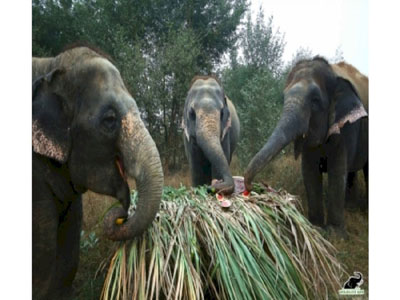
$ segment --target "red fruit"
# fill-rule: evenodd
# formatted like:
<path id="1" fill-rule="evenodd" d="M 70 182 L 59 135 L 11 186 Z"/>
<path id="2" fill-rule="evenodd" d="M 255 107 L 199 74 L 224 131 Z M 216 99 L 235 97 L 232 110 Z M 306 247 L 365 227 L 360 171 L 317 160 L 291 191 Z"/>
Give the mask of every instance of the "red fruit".
<path id="1" fill-rule="evenodd" d="M 221 207 L 225 208 L 229 208 L 231 205 L 232 204 L 230 200 L 225 200 L 221 202 Z"/>
<path id="2" fill-rule="evenodd" d="M 217 200 L 219 201 L 223 201 L 224 200 L 224 196 L 221 194 L 217 193 L 216 196 Z"/>
<path id="3" fill-rule="evenodd" d="M 250 192 L 246 190 L 242 193 L 243 196 L 248 197 L 250 194 Z"/>

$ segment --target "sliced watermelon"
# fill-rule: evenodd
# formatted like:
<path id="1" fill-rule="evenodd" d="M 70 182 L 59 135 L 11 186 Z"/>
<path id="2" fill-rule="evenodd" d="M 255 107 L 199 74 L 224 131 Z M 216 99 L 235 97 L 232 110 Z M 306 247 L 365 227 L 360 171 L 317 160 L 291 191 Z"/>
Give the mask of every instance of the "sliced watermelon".
<path id="1" fill-rule="evenodd" d="M 241 194 L 245 197 L 249 197 L 250 196 L 250 192 L 246 190 Z"/>
<path id="2" fill-rule="evenodd" d="M 220 202 L 221 206 L 221 207 L 225 208 L 229 208 L 232 204 L 230 200 L 224 200 Z"/>
<path id="3" fill-rule="evenodd" d="M 221 194 L 217 193 L 216 196 L 217 200 L 220 201 L 224 201 L 224 196 Z"/>

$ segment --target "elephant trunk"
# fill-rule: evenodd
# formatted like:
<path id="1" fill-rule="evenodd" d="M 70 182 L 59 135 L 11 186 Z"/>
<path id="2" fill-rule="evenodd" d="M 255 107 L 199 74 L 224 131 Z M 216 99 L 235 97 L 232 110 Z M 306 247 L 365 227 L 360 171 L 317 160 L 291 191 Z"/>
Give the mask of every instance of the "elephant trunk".
<path id="1" fill-rule="evenodd" d="M 231 194 L 234 190 L 234 182 L 229 168 L 229 164 L 222 148 L 221 141 L 219 135 L 220 130 L 219 126 L 219 122 L 212 121 L 210 117 L 209 120 L 204 120 L 198 124 L 202 124 L 197 128 L 197 142 L 200 147 L 212 166 L 222 178 L 217 178 L 222 180 L 224 182 L 213 185 L 217 192 L 225 194 Z M 213 174 L 214 176 L 217 174 Z"/>
<path id="2" fill-rule="evenodd" d="M 251 160 L 245 172 L 244 178 L 245 186 L 249 192 L 252 188 L 252 182 L 254 178 L 270 161 L 273 158 L 287 145 L 301 135 L 305 135 L 308 130 L 309 117 L 310 113 L 303 109 L 298 102 L 290 100 L 286 102 L 280 119 L 267 142 L 263 147 Z"/>
<path id="3" fill-rule="evenodd" d="M 108 212 L 104 220 L 104 230 L 107 237 L 112 240 L 124 240 L 131 239 L 142 234 L 151 224 L 155 217 L 159 209 L 161 199 L 163 184 L 163 174 L 161 162 L 157 148 L 154 142 L 143 123 L 136 108 L 129 111 L 126 116 L 122 119 L 122 130 L 119 143 L 122 156 L 123 164 L 126 168 L 126 173 L 128 181 L 135 178 L 138 194 L 138 201 L 136 205 L 136 210 L 133 216 L 129 217 L 122 225 L 116 225 L 117 218 L 126 217 L 126 209 L 120 207 L 114 208 Z"/>

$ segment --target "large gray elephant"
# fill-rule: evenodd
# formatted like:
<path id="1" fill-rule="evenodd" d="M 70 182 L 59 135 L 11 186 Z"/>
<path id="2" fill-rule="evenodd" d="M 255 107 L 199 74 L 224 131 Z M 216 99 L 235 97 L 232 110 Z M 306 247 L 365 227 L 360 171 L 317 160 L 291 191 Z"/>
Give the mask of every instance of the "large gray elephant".
<path id="1" fill-rule="evenodd" d="M 240 126 L 238 117 L 234 105 L 225 95 L 223 89 L 215 77 L 208 76 L 198 76 L 194 77 L 185 102 L 182 126 L 184 130 L 184 142 L 186 155 L 188 159 L 191 172 L 192 184 L 194 186 L 206 184 L 210 184 L 213 178 L 220 181 L 212 185 L 217 192 L 228 194 L 232 193 L 234 189 L 234 182 L 229 167 L 236 145 L 239 139 Z"/>
<path id="2" fill-rule="evenodd" d="M 282 115 L 273 132 L 265 145 L 254 157 L 249 164 L 245 172 L 245 186 L 250 191 L 252 187 L 251 183 L 257 173 L 261 171 L 275 155 L 281 151 L 289 142 L 294 142 L 295 157 L 302 153 L 302 173 L 308 200 L 308 211 L 310 222 L 323 227 L 325 219 L 322 198 L 322 172 L 328 172 L 327 209 L 327 226 L 342 235 L 346 235 L 344 228 L 344 204 L 347 174 L 362 169 L 367 180 L 368 164 L 368 122 L 367 113 L 362 102 L 368 105 L 368 79 L 350 65 L 343 63 L 332 66 L 324 59 L 318 56 L 314 58 L 298 62 L 289 73 L 284 91 L 284 105 Z"/>
<path id="3" fill-rule="evenodd" d="M 33 78 L 32 121 L 33 173 L 33 299 L 59 299 L 70 294 L 73 280 L 78 266 L 82 211 L 81 194 L 89 189 L 95 192 L 115 197 L 123 205 L 109 211 L 104 220 L 105 235 L 112 240 L 124 240 L 133 238 L 141 234 L 152 222 L 159 208 L 163 184 L 163 174 L 159 154 L 155 144 L 141 120 L 135 101 L 126 89 L 118 69 L 100 52 L 84 47 L 74 47 L 52 58 L 32 58 Z M 135 179 L 139 197 L 136 212 L 121 225 L 116 224 L 117 218 L 126 218 L 130 202 L 130 188 Z"/>

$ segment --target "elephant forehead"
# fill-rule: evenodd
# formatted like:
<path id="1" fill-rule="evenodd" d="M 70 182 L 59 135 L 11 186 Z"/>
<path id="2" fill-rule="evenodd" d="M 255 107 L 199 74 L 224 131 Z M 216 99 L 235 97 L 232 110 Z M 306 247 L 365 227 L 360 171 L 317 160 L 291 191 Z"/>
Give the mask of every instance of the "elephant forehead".
<path id="1" fill-rule="evenodd" d="M 200 79 L 196 80 L 193 84 L 190 90 L 190 92 L 194 95 L 200 95 L 205 94 L 214 95 L 214 96 L 222 93 L 222 89 L 215 79 L 211 78 L 206 80 Z"/>
<path id="2" fill-rule="evenodd" d="M 211 78 L 204 79 L 200 79 L 202 78 L 197 79 L 192 85 L 193 88 L 201 86 L 206 87 L 220 87 L 218 83 L 215 79 L 210 77 Z"/>
<path id="3" fill-rule="evenodd" d="M 292 98 L 300 98 L 307 92 L 307 88 L 309 85 L 305 79 L 303 79 L 292 83 L 294 84 L 287 87 L 284 92 L 285 93 L 285 97 L 289 96 Z"/>
<path id="4" fill-rule="evenodd" d="M 221 90 L 220 89 L 210 88 L 206 88 L 202 87 L 202 88 L 195 89 L 192 94 L 192 103 L 191 105 L 196 111 L 200 109 L 210 110 L 220 110 L 223 106 L 223 95 Z"/>
<path id="5" fill-rule="evenodd" d="M 118 74 L 119 76 L 119 72 L 118 70 L 111 62 L 106 59 L 102 57 L 95 57 L 88 60 L 88 66 L 92 66 L 98 68 L 99 70 L 103 70 L 106 72 L 110 72 L 114 74 Z"/>
<path id="6" fill-rule="evenodd" d="M 86 77 L 86 82 L 90 82 L 98 88 L 107 88 L 105 89 L 121 88 L 125 89 L 122 79 L 118 70 L 113 64 L 106 59 L 101 57 L 97 57 L 87 60 L 86 62 L 82 67 L 82 73 L 83 77 Z"/>
<path id="7" fill-rule="evenodd" d="M 326 81 L 333 73 L 330 66 L 317 60 L 318 61 L 310 61 L 306 62 L 294 67 L 288 77 L 289 81 L 286 86 L 285 90 L 290 89 L 294 85 L 299 82 L 304 80 L 311 81 L 315 82 L 318 86 L 323 87 Z"/>
<path id="8" fill-rule="evenodd" d="M 208 94 L 203 94 L 194 100 L 192 106 L 196 111 L 197 112 L 201 110 L 205 113 L 215 113 L 220 110 L 223 106 L 223 104 L 216 95 Z"/>

